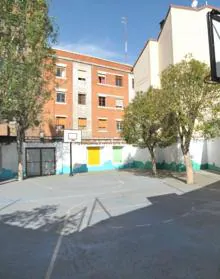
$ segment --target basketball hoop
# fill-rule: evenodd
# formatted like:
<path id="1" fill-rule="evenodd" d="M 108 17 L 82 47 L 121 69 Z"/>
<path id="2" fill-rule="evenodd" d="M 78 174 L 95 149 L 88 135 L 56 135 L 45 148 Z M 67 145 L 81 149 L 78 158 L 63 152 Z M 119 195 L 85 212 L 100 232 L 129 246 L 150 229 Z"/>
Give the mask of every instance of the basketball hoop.
<path id="1" fill-rule="evenodd" d="M 210 56 L 211 76 L 211 81 L 220 83 L 220 11 L 218 10 L 213 10 L 207 14 L 208 28 L 209 42 Z"/>
<path id="2" fill-rule="evenodd" d="M 73 130 L 68 129 L 70 130 L 64 130 L 64 143 L 69 143 L 70 145 L 70 171 L 69 175 L 72 176 L 73 176 L 72 159 L 72 143 L 81 143 L 81 141 L 82 135 L 81 130 L 77 130 L 71 129 Z"/>
<path id="3" fill-rule="evenodd" d="M 70 129 L 67 130 L 68 129 L 64 130 L 64 142 L 67 143 L 73 142 L 76 143 L 81 143 L 81 137 L 82 139 L 81 130 L 74 129 L 70 130 Z"/>

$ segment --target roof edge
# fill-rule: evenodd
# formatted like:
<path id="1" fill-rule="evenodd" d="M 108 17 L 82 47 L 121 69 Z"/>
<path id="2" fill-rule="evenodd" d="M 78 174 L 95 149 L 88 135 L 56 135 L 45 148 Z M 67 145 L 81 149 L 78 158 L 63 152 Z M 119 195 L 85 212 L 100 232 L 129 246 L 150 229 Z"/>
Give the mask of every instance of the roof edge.
<path id="1" fill-rule="evenodd" d="M 169 15 L 172 8 L 181 9 L 189 10 L 197 12 L 202 10 L 206 8 L 211 9 L 220 10 L 220 6 L 219 8 L 211 5 L 204 5 L 197 8 L 193 8 L 191 7 L 171 4 L 170 6 L 169 4 L 169 8 L 167 12 L 165 18 L 164 16 L 165 23 Z M 135 62 L 133 66 L 132 71 L 136 65 L 142 54 L 150 41 L 154 41 L 158 42 L 161 34 L 163 30 L 165 24 L 164 24 L 159 33 L 157 37 L 157 39 L 151 39 L 147 40 L 147 41 L 144 46 L 138 57 Z"/>
<path id="2" fill-rule="evenodd" d="M 110 62 L 118 64 L 125 66 L 131 67 L 132 68 L 133 66 L 131 64 L 123 63 L 112 60 L 110 60 L 94 56 L 90 55 L 77 52 L 71 51 L 65 49 L 53 47 L 54 50 L 63 51 L 69 53 L 83 56 L 91 58 L 93 58 L 101 60 L 108 62 Z"/>
<path id="3" fill-rule="evenodd" d="M 141 56 L 146 48 L 150 42 L 157 42 L 157 39 L 151 38 L 147 40 L 139 55 L 138 56 L 138 57 L 135 62 L 132 68 L 132 72 L 134 68 Z"/>

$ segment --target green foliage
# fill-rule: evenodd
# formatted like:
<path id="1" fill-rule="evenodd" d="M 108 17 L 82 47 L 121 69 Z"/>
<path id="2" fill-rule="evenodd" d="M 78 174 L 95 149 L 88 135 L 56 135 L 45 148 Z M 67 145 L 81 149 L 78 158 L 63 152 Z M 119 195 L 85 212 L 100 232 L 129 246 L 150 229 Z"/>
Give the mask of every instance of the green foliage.
<path id="1" fill-rule="evenodd" d="M 131 104 L 126 108 L 124 118 L 124 122 L 122 134 L 127 142 L 131 144 L 136 144 L 141 147 L 145 148 L 146 146 L 150 151 L 157 147 L 164 147 L 169 145 L 176 140 L 176 136 L 175 127 L 172 123 L 173 119 L 171 114 L 164 114 L 161 105 L 161 98 L 163 97 L 160 90 L 156 89 L 150 88 L 148 92 L 144 93 L 142 92 L 138 93 Z"/>
<path id="2" fill-rule="evenodd" d="M 43 112 L 44 105 L 50 97 L 51 93 L 49 89 L 51 86 L 54 75 L 54 53 L 51 47 L 51 43 L 55 42 L 56 35 L 51 18 L 48 15 L 48 4 L 46 0 L 1 0 L 0 19 L 0 112 L 0 119 L 15 120 L 17 128 L 18 166 L 18 174 L 19 180 L 23 178 L 22 153 L 22 146 L 25 139 L 25 131 L 29 128 L 39 123 L 42 110 Z"/>
<path id="3" fill-rule="evenodd" d="M 0 55 L 1 59 L 0 68 L 0 118 L 5 118 L 11 120 L 15 120 L 22 131 L 22 133 L 30 127 L 34 125 L 39 118 L 45 103 L 50 97 L 50 92 L 48 85 L 54 75 L 54 64 L 53 51 L 50 44 L 55 41 L 56 35 L 54 29 L 52 20 L 48 16 L 48 5 L 46 0 L 2 0 L 0 12 Z"/>
<path id="4" fill-rule="evenodd" d="M 209 69 L 207 65 L 190 57 L 186 57 L 186 59 L 177 64 L 169 66 L 162 74 L 161 83 L 163 94 L 163 101 L 162 106 L 168 113 L 172 113 L 181 143 L 183 154 L 188 154 L 190 142 L 194 134 L 203 136 L 211 131 L 208 127 L 213 122 L 215 113 L 218 106 L 220 94 L 219 86 L 204 82 L 209 73 Z"/>

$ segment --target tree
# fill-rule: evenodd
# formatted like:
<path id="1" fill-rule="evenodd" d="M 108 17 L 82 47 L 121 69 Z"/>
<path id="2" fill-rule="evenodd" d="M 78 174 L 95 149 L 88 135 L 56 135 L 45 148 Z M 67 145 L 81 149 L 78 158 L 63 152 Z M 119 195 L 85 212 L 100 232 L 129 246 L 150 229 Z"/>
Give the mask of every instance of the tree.
<path id="1" fill-rule="evenodd" d="M 209 69 L 207 65 L 190 57 L 185 57 L 187 58 L 174 65 L 170 65 L 162 74 L 161 81 L 161 85 L 163 93 L 163 102 L 162 107 L 167 110 L 167 113 L 172 113 L 177 130 L 181 145 L 181 149 L 183 154 L 187 173 L 187 184 L 194 184 L 194 175 L 189 151 L 191 139 L 192 139 L 194 135 L 204 136 L 207 131 L 207 124 L 213 123 L 212 118 L 214 112 L 219 103 L 220 91 L 218 86 L 205 82 L 210 73 Z"/>
<path id="2" fill-rule="evenodd" d="M 31 127 L 39 123 L 41 113 L 43 109 L 45 102 L 49 99 L 51 94 L 49 85 L 54 76 L 54 53 L 50 45 L 55 42 L 56 32 L 52 19 L 48 15 L 48 4 L 46 0 L 2 0 L 0 12 L 0 55 L 1 59 L 0 68 L 0 118 L 16 121 L 17 129 L 18 165 L 18 177 L 20 181 L 23 177 L 23 169 L 22 165 L 23 153 L 23 143 L 25 139 L 25 131 Z"/>
<path id="3" fill-rule="evenodd" d="M 155 147 L 164 147 L 169 145 L 175 141 L 176 137 L 175 126 L 171 122 L 173 118 L 169 114 L 165 115 L 161 113 L 161 99 L 162 95 L 160 90 L 150 88 L 148 92 L 144 93 L 141 92 L 137 94 L 132 103 L 126 108 L 124 118 L 122 135 L 128 143 L 132 144 L 136 144 L 142 148 L 148 148 L 151 158 L 153 175 L 157 175 L 155 152 Z"/>

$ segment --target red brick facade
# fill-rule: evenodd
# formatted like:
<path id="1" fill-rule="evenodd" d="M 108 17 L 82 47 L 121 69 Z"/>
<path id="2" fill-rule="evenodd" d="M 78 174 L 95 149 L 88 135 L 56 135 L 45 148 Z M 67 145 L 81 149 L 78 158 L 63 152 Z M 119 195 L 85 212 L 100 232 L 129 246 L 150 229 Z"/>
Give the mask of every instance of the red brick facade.
<path id="1" fill-rule="evenodd" d="M 74 63 L 80 63 L 77 65 L 88 65 L 91 69 L 91 103 L 86 105 L 91 105 L 91 133 L 89 138 L 120 138 L 120 123 L 116 123 L 123 119 L 124 108 L 128 105 L 129 99 L 129 74 L 131 74 L 131 66 L 119 63 L 93 57 L 60 50 L 56 50 L 57 58 L 56 64 L 59 69 L 58 75 L 62 76 L 57 77 L 53 87 L 51 99 L 45 106 L 44 112 L 42 116 L 42 122 L 39 128 L 32 129 L 28 131 L 27 136 L 35 136 L 37 137 L 41 130 L 46 137 L 60 136 L 62 128 L 68 129 L 79 128 L 74 125 L 74 118 L 76 114 L 76 108 L 78 104 L 74 104 L 74 94 L 78 94 L 74 88 Z M 98 103 L 102 101 L 102 106 Z M 99 81 L 104 82 L 104 85 Z M 101 100 L 98 99 L 102 96 Z"/>

